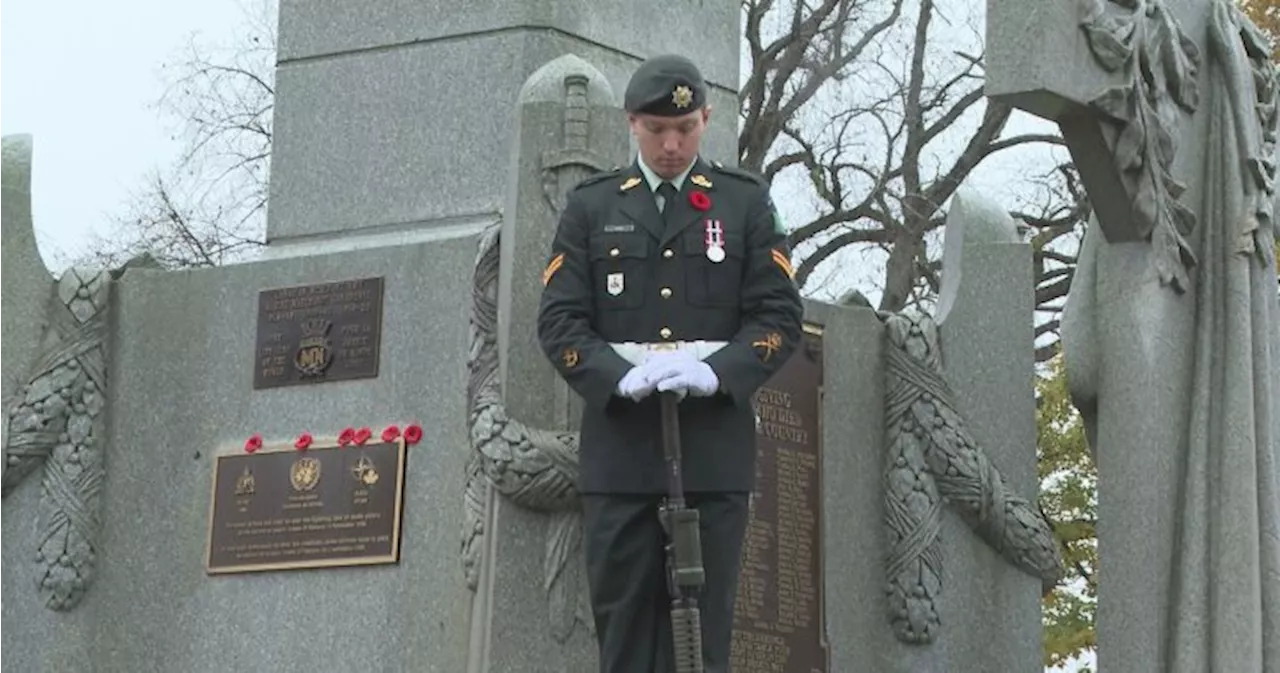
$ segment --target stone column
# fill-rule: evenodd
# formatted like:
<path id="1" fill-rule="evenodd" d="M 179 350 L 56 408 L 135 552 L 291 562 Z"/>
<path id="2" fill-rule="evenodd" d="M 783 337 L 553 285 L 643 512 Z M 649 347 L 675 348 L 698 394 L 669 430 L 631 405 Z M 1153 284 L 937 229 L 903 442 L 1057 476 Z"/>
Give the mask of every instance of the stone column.
<path id="1" fill-rule="evenodd" d="M 831 671 L 876 671 L 880 673 L 942 673 L 952 671 L 1004 671 L 1026 673 L 1042 670 L 1040 599 L 1043 577 L 1056 578 L 1061 564 L 1048 527 L 1033 505 L 1036 490 L 1033 378 L 1032 269 L 1029 245 L 1018 241 L 1008 214 L 962 189 L 953 202 L 948 218 L 940 319 L 907 315 L 879 315 L 869 309 L 808 304 L 807 317 L 824 326 L 823 438 L 825 613 Z"/>
<path id="2" fill-rule="evenodd" d="M 504 206 L 504 184 L 513 138 L 511 124 L 520 87 L 536 67 L 567 53 L 592 61 L 618 93 L 642 58 L 661 52 L 680 52 L 697 60 L 711 84 L 717 121 L 706 142 L 709 154 L 728 163 L 736 157 L 736 100 L 739 66 L 738 3 L 731 0 L 681 2 L 676 10 L 660 4 L 605 0 L 589 3 L 513 0 L 468 3 L 397 0 L 357 6 L 338 0 L 281 0 L 268 238 L 274 247 L 331 244 L 334 239 L 378 236 L 412 240 L 430 236 L 430 229 L 486 222 Z"/>
<path id="3" fill-rule="evenodd" d="M 1004 482 L 997 484 L 979 475 L 1001 504 L 1018 497 L 1035 512 L 1039 486 L 1037 467 L 1034 380 L 1034 271 L 1031 246 L 1020 241 L 1014 220 L 998 204 L 963 189 L 954 197 L 947 220 L 942 289 L 938 313 L 944 372 L 967 430 Z M 946 578 L 941 601 L 942 639 L 946 644 L 946 671 L 981 670 L 1032 673 L 1042 670 L 1041 578 L 1029 574 L 1002 559 L 1000 552 L 974 532 L 952 506 L 941 530 Z M 1016 529 L 1025 524 L 1005 509 L 993 508 L 984 524 Z M 1056 546 L 1056 541 L 1046 536 L 1036 542 Z"/>
<path id="4" fill-rule="evenodd" d="M 3 323 L 2 349 L 9 363 L 4 367 L 0 395 L 6 405 L 23 383 L 32 359 L 37 351 L 46 307 L 52 295 L 54 281 L 39 253 L 32 222 L 30 196 L 33 137 L 25 135 L 4 136 L 3 144 L 3 244 L 0 249 L 3 253 L 3 305 L 6 319 Z"/>
<path id="5" fill-rule="evenodd" d="M 521 88 L 512 131 L 511 166 L 501 174 L 508 178 L 506 217 L 482 236 L 475 280 L 469 414 L 474 452 L 468 482 L 464 536 L 466 577 L 474 596 L 470 627 L 469 672 L 519 670 L 531 673 L 588 670 L 595 665 L 595 647 L 580 543 L 581 527 L 577 495 L 577 431 L 581 404 L 542 353 L 536 339 L 536 317 L 542 286 L 540 281 L 567 191 L 588 175 L 627 161 L 627 128 L 616 97 L 602 72 L 575 55 L 564 55 L 539 68 Z"/>

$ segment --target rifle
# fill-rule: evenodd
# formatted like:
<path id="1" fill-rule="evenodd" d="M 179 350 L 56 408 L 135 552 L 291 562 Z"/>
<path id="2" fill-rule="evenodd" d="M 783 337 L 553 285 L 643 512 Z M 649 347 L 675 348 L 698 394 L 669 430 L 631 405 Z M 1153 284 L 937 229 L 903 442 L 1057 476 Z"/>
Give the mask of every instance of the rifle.
<path id="1" fill-rule="evenodd" d="M 700 614 L 695 595 L 704 583 L 705 576 L 702 562 L 698 510 L 686 508 L 681 471 L 681 452 L 677 406 L 679 399 L 676 393 L 669 391 L 660 393 L 664 456 L 668 472 L 668 495 L 659 509 L 659 515 L 668 540 L 665 548 L 666 554 L 668 592 L 670 597 L 676 673 L 703 673 Z"/>

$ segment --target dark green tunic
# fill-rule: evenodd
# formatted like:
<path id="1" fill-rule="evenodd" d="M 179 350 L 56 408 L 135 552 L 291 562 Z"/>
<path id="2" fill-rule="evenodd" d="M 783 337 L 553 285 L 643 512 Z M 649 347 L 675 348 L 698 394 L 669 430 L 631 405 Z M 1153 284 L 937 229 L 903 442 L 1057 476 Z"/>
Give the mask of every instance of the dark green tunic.
<path id="1" fill-rule="evenodd" d="M 721 391 L 709 398 L 686 397 L 679 406 L 685 490 L 751 492 L 755 481 L 756 422 L 751 395 L 792 355 L 801 337 L 802 303 L 791 273 L 788 247 L 765 181 L 755 175 L 699 159 L 661 213 L 638 165 L 590 177 L 571 190 L 552 245 L 538 319 L 539 344 L 564 378 L 586 401 L 580 435 L 581 491 L 585 493 L 665 493 L 667 487 L 660 436 L 660 419 L 656 393 L 638 403 L 616 395 L 616 385 L 632 365 L 611 343 L 727 342 L 704 359 L 720 379 Z M 722 250 L 708 255 L 708 247 Z"/>

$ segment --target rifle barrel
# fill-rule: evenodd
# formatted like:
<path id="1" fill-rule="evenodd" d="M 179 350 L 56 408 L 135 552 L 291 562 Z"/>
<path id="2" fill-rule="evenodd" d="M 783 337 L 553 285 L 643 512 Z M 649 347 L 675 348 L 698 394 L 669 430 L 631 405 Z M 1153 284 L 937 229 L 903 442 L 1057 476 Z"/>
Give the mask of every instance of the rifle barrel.
<path id="1" fill-rule="evenodd" d="M 668 500 L 674 506 L 684 507 L 684 492 L 681 468 L 682 458 L 678 414 L 678 395 L 673 392 L 668 391 L 660 393 L 662 431 L 664 455 L 668 473 Z"/>

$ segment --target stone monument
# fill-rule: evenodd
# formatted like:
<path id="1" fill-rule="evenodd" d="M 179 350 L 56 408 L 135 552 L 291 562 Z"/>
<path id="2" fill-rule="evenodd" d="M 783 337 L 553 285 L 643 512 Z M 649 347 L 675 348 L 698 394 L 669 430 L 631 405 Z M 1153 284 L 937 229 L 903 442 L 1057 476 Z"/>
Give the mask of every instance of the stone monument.
<path id="1" fill-rule="evenodd" d="M 1058 123 L 1097 211 L 1085 237 L 1062 324 L 1069 388 L 1084 419 L 1099 474 L 1099 555 L 1098 656 L 1102 671 L 1189 673 L 1196 670 L 1280 672 L 1280 313 L 1274 273 L 1277 79 L 1266 38 L 1230 0 L 1080 0 L 988 0 L 988 95 Z"/>
<path id="2" fill-rule="evenodd" d="M 6 662 L 24 670 L 389 670 L 551 673 L 592 670 L 596 656 L 576 512 L 577 401 L 537 350 L 532 330 L 541 269 L 565 190 L 586 174 L 631 160 L 618 92 L 643 56 L 697 43 L 718 110 L 706 151 L 715 160 L 733 156 L 738 42 L 734 2 L 690 4 L 672 32 L 643 31 L 648 9 L 612 0 L 590 7 L 506 0 L 483 7 L 400 3 L 355 12 L 336 2 L 282 3 L 268 249 L 260 260 L 215 269 L 165 271 L 138 260 L 121 269 L 48 272 L 35 256 L 29 212 L 30 141 L 6 138 L 4 160 L 4 303 L 21 322 L 5 326 L 3 617 Z M 1040 594 L 1062 571 L 1047 523 L 1035 510 L 1031 252 L 999 209 L 962 190 L 950 214 L 940 317 L 878 314 L 865 306 L 807 303 L 805 347 L 758 393 L 760 485 L 754 496 L 734 638 L 735 670 L 746 672 L 1040 670 Z"/>

